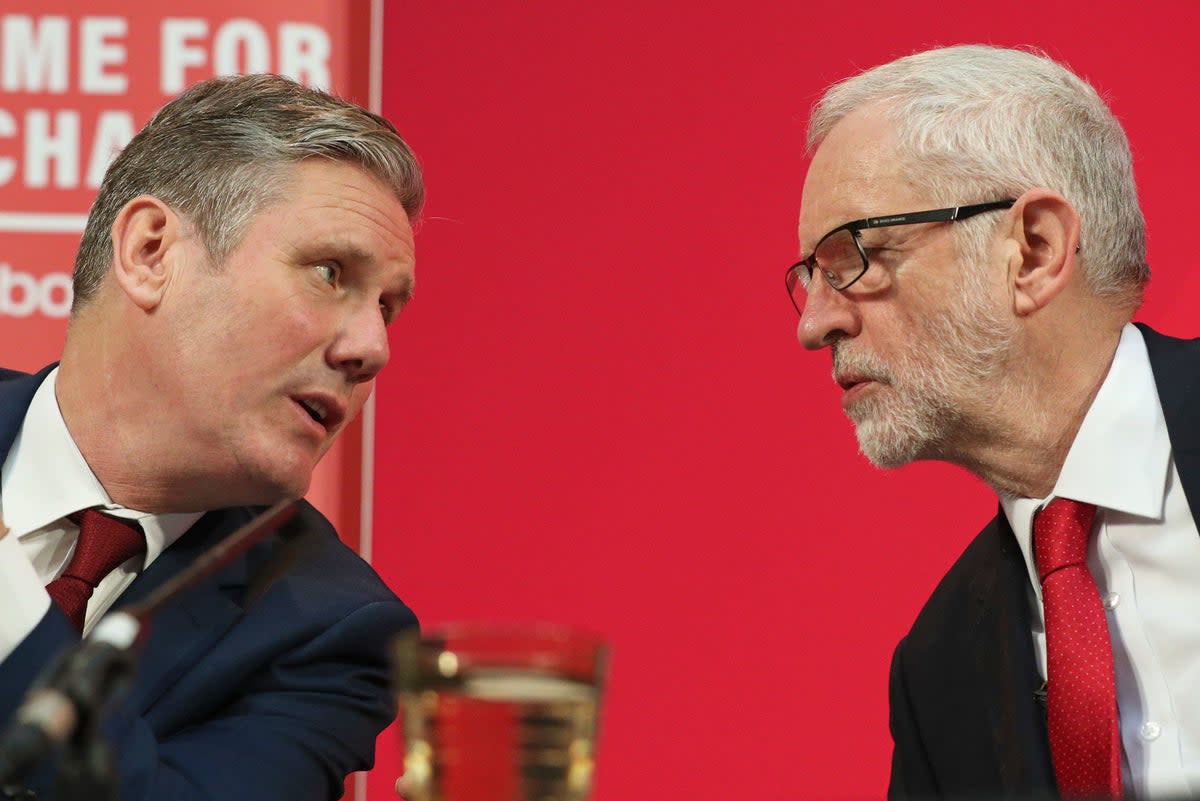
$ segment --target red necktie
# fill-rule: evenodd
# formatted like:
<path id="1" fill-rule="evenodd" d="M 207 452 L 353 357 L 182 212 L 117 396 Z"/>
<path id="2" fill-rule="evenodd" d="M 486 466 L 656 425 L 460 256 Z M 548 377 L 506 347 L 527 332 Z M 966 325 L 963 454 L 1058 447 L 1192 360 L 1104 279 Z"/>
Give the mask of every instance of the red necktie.
<path id="1" fill-rule="evenodd" d="M 1096 512 L 1096 506 L 1058 497 L 1039 512 L 1034 521 L 1034 552 L 1042 587 L 1047 647 L 1047 694 L 1049 738 L 1059 792 L 1065 798 L 1121 799 L 1120 743 L 1111 642 L 1106 618 L 1097 587 L 1086 564 L 1087 545 Z"/>
<path id="2" fill-rule="evenodd" d="M 145 551 L 145 537 L 137 523 L 132 520 L 108 516 L 95 509 L 88 509 L 70 518 L 80 526 L 77 543 L 70 561 L 62 574 L 46 586 L 46 590 L 79 631 L 83 630 L 87 604 L 99 582 L 122 563 Z"/>

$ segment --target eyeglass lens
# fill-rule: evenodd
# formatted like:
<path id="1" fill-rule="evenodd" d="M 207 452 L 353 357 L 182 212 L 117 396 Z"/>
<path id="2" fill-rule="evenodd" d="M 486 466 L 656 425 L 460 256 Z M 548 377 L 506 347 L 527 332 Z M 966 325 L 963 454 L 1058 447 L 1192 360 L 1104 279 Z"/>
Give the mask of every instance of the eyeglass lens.
<path id="1" fill-rule="evenodd" d="M 823 279 L 834 289 L 841 289 L 853 282 L 866 268 L 862 255 L 855 240 L 854 233 L 848 229 L 839 229 L 828 236 L 819 243 L 815 251 L 815 270 L 820 271 Z M 802 309 L 805 301 L 806 290 L 810 277 L 805 266 L 799 265 L 796 272 L 803 275 L 794 275 L 790 286 L 793 301 L 798 309 Z"/>

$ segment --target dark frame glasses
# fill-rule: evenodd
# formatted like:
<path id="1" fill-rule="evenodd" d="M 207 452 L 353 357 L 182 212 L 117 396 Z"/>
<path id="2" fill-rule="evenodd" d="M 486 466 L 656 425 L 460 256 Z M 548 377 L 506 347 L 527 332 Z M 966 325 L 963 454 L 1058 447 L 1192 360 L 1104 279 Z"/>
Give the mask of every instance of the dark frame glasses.
<path id="1" fill-rule="evenodd" d="M 1015 198 L 975 204 L 868 218 L 851 221 L 837 227 L 826 233 L 817 243 L 811 255 L 801 259 L 789 267 L 785 275 L 785 284 L 792 303 L 798 313 L 802 315 L 808 284 L 815 270 L 820 269 L 818 258 L 822 245 L 839 233 L 847 230 L 851 235 L 861 262 L 861 269 L 845 271 L 822 270 L 822 275 L 833 290 L 842 291 L 857 282 L 869 269 L 869 259 L 861 244 L 859 232 L 866 229 L 934 222 L 952 222 L 962 220 L 985 212 L 1010 208 L 1016 203 Z M 801 280 L 803 270 L 805 280 Z"/>

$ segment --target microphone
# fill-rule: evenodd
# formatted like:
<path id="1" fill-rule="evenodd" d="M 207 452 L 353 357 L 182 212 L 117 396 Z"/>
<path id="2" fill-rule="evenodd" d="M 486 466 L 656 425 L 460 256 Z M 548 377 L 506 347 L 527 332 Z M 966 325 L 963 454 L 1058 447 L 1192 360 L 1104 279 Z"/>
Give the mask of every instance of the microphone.
<path id="1" fill-rule="evenodd" d="M 45 755 L 71 738 L 78 731 L 84 711 L 99 709 L 120 683 L 132 672 L 133 658 L 132 649 L 143 627 L 137 619 L 125 612 L 117 612 L 103 618 L 85 640 L 75 647 L 62 652 L 37 681 L 15 713 L 13 723 L 0 740 L 0 787 L 13 782 L 30 772 Z"/>
<path id="2" fill-rule="evenodd" d="M 13 722 L 0 742 L 0 789 L 5 787 L 31 771 L 44 755 L 66 740 L 76 728 L 78 718 L 73 703 L 59 691 L 40 688 L 31 691 L 17 711 Z"/>

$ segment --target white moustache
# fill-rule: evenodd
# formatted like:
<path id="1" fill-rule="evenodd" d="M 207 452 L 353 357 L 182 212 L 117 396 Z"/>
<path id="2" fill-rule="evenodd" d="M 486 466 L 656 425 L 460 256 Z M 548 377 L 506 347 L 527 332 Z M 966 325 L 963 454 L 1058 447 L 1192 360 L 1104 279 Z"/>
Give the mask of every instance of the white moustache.
<path id="1" fill-rule="evenodd" d="M 868 380 L 883 383 L 891 383 L 893 379 L 892 373 L 886 364 L 873 355 L 865 352 L 852 351 L 841 343 L 835 343 L 832 347 L 832 372 L 833 380 L 840 384 L 849 379 L 860 381 Z"/>

